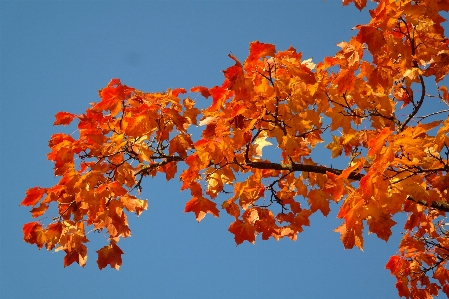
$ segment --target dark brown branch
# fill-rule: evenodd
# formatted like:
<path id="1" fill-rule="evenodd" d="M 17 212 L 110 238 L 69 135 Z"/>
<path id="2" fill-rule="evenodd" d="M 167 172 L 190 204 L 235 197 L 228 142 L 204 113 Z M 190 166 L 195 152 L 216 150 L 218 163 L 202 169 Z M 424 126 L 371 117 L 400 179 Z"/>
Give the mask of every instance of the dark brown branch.
<path id="1" fill-rule="evenodd" d="M 448 202 L 438 201 L 433 201 L 431 205 L 430 204 L 430 208 L 432 208 L 436 209 L 440 211 L 449 212 L 449 204 Z M 429 207 L 428 203 L 426 201 L 422 200 L 416 200 L 410 196 L 408 196 L 407 199 L 422 205 Z"/>
<path id="2" fill-rule="evenodd" d="M 419 118 L 418 122 L 419 122 L 428 117 L 436 115 L 442 113 L 449 112 L 449 109 L 444 109 L 446 110 L 443 110 L 431 113 L 424 116 L 420 116 L 416 118 Z"/>
<path id="3" fill-rule="evenodd" d="M 302 164 L 292 164 L 287 165 L 269 162 L 255 161 L 257 162 L 251 161 L 246 161 L 246 165 L 253 168 L 262 169 L 284 170 L 288 170 L 293 172 L 300 171 L 306 172 L 326 174 L 326 172 L 330 172 L 338 175 L 342 173 L 343 170 L 332 168 L 330 168 L 323 166 L 308 165 Z M 353 172 L 348 177 L 348 179 L 355 180 L 360 180 L 365 175 Z"/>
<path id="4" fill-rule="evenodd" d="M 398 129 L 398 132 L 402 132 L 405 128 L 408 123 L 416 115 L 420 109 L 424 101 L 426 92 L 424 80 L 422 76 L 420 74 L 419 77 L 422 90 L 421 92 L 421 96 L 419 100 L 417 105 L 415 106 L 412 112 L 407 118 L 400 126 Z M 415 61 L 416 66 L 417 68 L 417 64 Z"/>
<path id="5" fill-rule="evenodd" d="M 140 175 L 142 175 L 143 176 L 148 174 L 150 170 L 162 166 L 171 162 L 177 162 L 182 161 L 185 159 L 179 156 L 167 156 L 165 157 L 157 157 L 160 158 L 166 158 L 163 161 L 151 164 L 143 168 L 134 174 L 135 176 Z"/>
<path id="6" fill-rule="evenodd" d="M 326 174 L 326 172 L 330 172 L 338 175 L 342 173 L 343 170 L 321 166 L 299 164 L 285 165 L 276 163 L 256 161 L 256 162 L 251 161 L 247 161 L 246 165 L 253 168 L 262 169 L 287 170 L 292 172 L 299 171 Z M 409 196 L 407 199 L 428 207 L 436 209 L 440 211 L 449 212 L 449 203 L 441 201 L 433 201 L 431 205 L 429 206 L 426 201 L 420 200 L 416 200 Z M 364 174 L 353 172 L 348 177 L 348 179 L 359 181 L 364 177 Z"/>

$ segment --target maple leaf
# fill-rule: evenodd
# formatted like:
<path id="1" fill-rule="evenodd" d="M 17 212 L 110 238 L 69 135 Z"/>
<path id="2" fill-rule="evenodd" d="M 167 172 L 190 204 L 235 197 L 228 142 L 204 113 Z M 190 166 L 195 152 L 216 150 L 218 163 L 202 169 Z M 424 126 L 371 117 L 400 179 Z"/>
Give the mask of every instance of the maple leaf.
<path id="1" fill-rule="evenodd" d="M 143 211 L 148 209 L 148 202 L 145 200 L 140 200 L 133 196 L 128 194 L 122 196 L 120 196 L 120 200 L 123 204 L 126 209 L 130 212 L 135 212 L 138 217 Z"/>
<path id="2" fill-rule="evenodd" d="M 386 269 L 390 270 L 392 275 L 393 275 L 398 272 L 401 268 L 401 258 L 398 256 L 391 256 L 385 267 Z"/>
<path id="3" fill-rule="evenodd" d="M 119 270 L 119 269 L 122 264 L 122 259 L 121 255 L 125 253 L 117 246 L 115 241 L 111 241 L 109 245 L 105 246 L 100 249 L 96 251 L 98 255 L 97 263 L 100 270 L 104 268 L 108 265 L 112 268 Z"/>
<path id="4" fill-rule="evenodd" d="M 43 246 L 46 240 L 46 237 L 41 224 L 37 222 L 31 222 L 24 225 L 22 230 L 24 235 L 24 240 L 28 243 L 37 245 L 39 249 Z"/>
<path id="5" fill-rule="evenodd" d="M 430 67 L 425 71 L 426 76 L 429 76 L 434 75 L 436 78 L 436 82 L 440 82 L 449 72 L 449 52 L 448 50 L 444 50 L 440 52 L 439 52 L 437 56 L 435 57 L 435 61 L 431 63 Z"/>
<path id="6" fill-rule="evenodd" d="M 346 133 L 350 130 L 351 126 L 351 120 L 347 117 L 344 116 L 345 113 L 341 110 L 337 108 L 330 108 L 326 113 L 326 115 L 332 119 L 331 128 L 332 131 L 337 129 L 341 126 L 343 128 L 343 132 Z"/>
<path id="7" fill-rule="evenodd" d="M 341 198 L 343 196 L 344 190 L 345 185 L 343 179 L 342 179 L 338 176 L 332 173 L 328 172 L 326 174 L 329 180 L 326 182 L 325 189 L 329 194 L 331 194 L 334 201 L 338 202 Z"/>
<path id="8" fill-rule="evenodd" d="M 369 140 L 368 143 L 369 148 L 370 148 L 367 155 L 372 156 L 379 153 L 380 151 L 384 146 L 385 141 L 391 134 L 391 132 L 389 128 L 384 128 L 376 137 Z"/>
<path id="9" fill-rule="evenodd" d="M 177 88 L 168 93 L 175 97 L 177 97 L 180 95 L 178 94 L 183 94 L 187 93 L 187 90 L 183 88 Z"/>
<path id="10" fill-rule="evenodd" d="M 31 210 L 32 217 L 35 218 L 41 216 L 48 210 L 49 206 L 47 204 L 43 203 L 42 203 L 38 206 L 40 207 L 36 207 Z"/>
<path id="11" fill-rule="evenodd" d="M 346 92 L 352 91 L 353 88 L 355 83 L 355 78 L 354 73 L 352 70 L 342 69 L 334 81 L 334 84 L 338 86 L 338 91 L 341 95 L 342 94 Z"/>
<path id="12" fill-rule="evenodd" d="M 430 298 L 440 290 L 449 295 L 449 272 L 446 268 L 449 243 L 444 225 L 449 206 L 447 198 L 449 177 L 447 157 L 449 122 L 446 118 L 449 95 L 447 87 L 437 85 L 437 91 L 428 88 L 429 81 L 440 82 L 449 74 L 449 41 L 444 34 L 440 12 L 449 10 L 447 1 L 376 1 L 369 23 L 356 26 L 356 35 L 338 44 L 338 52 L 315 64 L 310 59 L 302 61 L 302 54 L 292 47 L 277 53 L 274 45 L 255 41 L 250 44 L 249 55 L 243 64 L 233 54 L 228 55 L 235 62 L 223 71 L 223 82 L 211 88 L 197 86 L 190 89 L 206 98 L 212 97 L 212 103 L 203 110 L 196 108 L 196 99 L 190 99 L 185 88 L 169 89 L 165 92 L 143 92 L 122 84 L 119 79 L 113 79 L 99 93 L 100 101 L 80 115 L 62 111 L 56 114 L 55 125 L 69 125 L 76 117 L 79 121 L 76 134 L 55 134 L 50 138 L 48 159 L 54 162 L 54 175 L 62 177 L 55 186 L 48 188 L 30 187 L 20 205 L 31 206 L 31 217 L 41 217 L 41 221 L 23 225 L 24 241 L 50 250 L 65 251 L 64 267 L 74 263 L 84 266 L 87 260 L 85 225 L 109 235 L 109 244 L 97 251 L 99 269 L 109 266 L 118 270 L 122 262 L 122 251 L 115 243 L 131 235 L 126 213 L 140 214 L 149 207 L 147 201 L 139 199 L 131 193 L 142 191 L 144 178 L 164 173 L 167 181 L 177 176 L 178 163 L 186 163 L 179 177 L 182 182 L 181 190 L 189 189 L 192 196 L 185 206 L 184 212 L 194 212 L 198 222 L 208 213 L 218 217 L 220 212 L 213 200 L 224 194 L 233 193 L 220 206 L 234 219 L 227 230 L 233 234 L 237 245 L 247 241 L 253 244 L 260 233 L 262 240 L 286 238 L 294 240 L 310 222 L 310 216 L 319 210 L 326 217 L 330 212 L 330 200 L 342 203 L 337 215 L 344 222 L 336 229 L 345 248 L 363 247 L 364 223 L 378 238 L 389 241 L 398 212 L 407 215 L 397 257 L 392 257 L 385 267 L 397 278 L 396 286 L 400 296 Z M 280 154 L 262 158 L 263 147 L 275 144 Z M 325 141 L 334 161 L 325 160 L 317 144 Z M 366 0 L 343 0 L 343 6 L 353 2 L 360 11 L 367 5 Z M 303 197 L 309 206 L 307 210 L 300 205 L 299 197 Z M 338 137 L 325 132 L 339 130 Z M 49 211 L 57 211 L 58 215 L 49 217 Z"/>
<path id="13" fill-rule="evenodd" d="M 343 150 L 343 148 L 341 144 L 341 138 L 338 137 L 333 135 L 332 137 L 333 141 L 325 146 L 327 148 L 331 150 L 332 152 L 332 158 L 335 158 L 341 155 Z"/>
<path id="14" fill-rule="evenodd" d="M 263 134 L 259 134 L 259 135 L 254 142 L 255 148 L 256 156 L 261 157 L 262 157 L 262 151 L 263 147 L 268 146 L 273 144 L 265 139 L 267 139 L 267 134 L 265 133 L 261 133 Z"/>
<path id="15" fill-rule="evenodd" d="M 237 245 L 241 244 L 245 241 L 247 241 L 253 244 L 255 243 L 255 230 L 254 226 L 249 223 L 241 221 L 242 220 L 236 220 L 229 226 L 228 231 L 229 231 L 234 234 L 234 238 Z"/>
<path id="16" fill-rule="evenodd" d="M 46 244 L 47 250 L 52 250 L 59 242 L 63 230 L 63 226 L 61 222 L 56 222 L 58 223 L 53 223 L 49 225 L 45 231 L 46 240 Z"/>
<path id="17" fill-rule="evenodd" d="M 195 86 L 190 89 L 191 92 L 200 92 L 203 97 L 207 98 L 212 95 L 210 94 L 212 93 L 210 93 L 208 88 L 201 86 Z"/>
<path id="18" fill-rule="evenodd" d="M 341 0 L 343 1 L 343 5 L 345 6 L 352 2 L 354 2 L 354 4 L 360 11 L 366 6 L 367 0 Z"/>
<path id="19" fill-rule="evenodd" d="M 328 199 L 327 200 L 327 195 L 324 191 L 320 190 L 311 190 L 308 195 L 308 202 L 311 208 L 311 211 L 314 212 L 318 210 L 320 210 L 324 216 L 328 215 L 330 211 L 330 206 L 329 208 L 330 203 Z"/>
<path id="20" fill-rule="evenodd" d="M 65 126 L 70 124 L 76 116 L 76 115 L 66 112 L 58 112 L 55 116 L 56 120 L 54 123 L 54 125 L 65 125 Z"/>
<path id="21" fill-rule="evenodd" d="M 343 223 L 342 225 L 338 227 L 335 231 L 341 234 L 341 240 L 343 244 L 345 249 L 351 249 L 355 246 L 356 246 L 361 250 L 363 250 L 363 237 L 361 233 L 362 229 L 361 230 L 361 225 L 359 224 L 354 228 L 347 228 L 346 224 Z"/>
<path id="22" fill-rule="evenodd" d="M 362 43 L 366 43 L 368 46 L 368 50 L 374 55 L 378 54 L 381 50 L 382 46 L 384 46 L 386 43 L 383 33 L 377 28 L 370 26 L 360 26 L 360 25 L 355 27 L 360 30 L 357 36 L 357 40 Z M 366 5 L 366 0 L 365 3 Z"/>
<path id="23" fill-rule="evenodd" d="M 250 53 L 248 57 L 248 62 L 254 61 L 267 56 L 275 56 L 275 54 L 276 50 L 274 45 L 270 44 L 261 43 L 257 41 L 255 41 L 250 44 Z"/>
<path id="24" fill-rule="evenodd" d="M 219 217 L 219 211 L 216 207 L 216 203 L 213 202 L 206 198 L 202 197 L 194 197 L 189 201 L 187 202 L 185 207 L 184 212 L 194 212 L 196 217 L 196 220 L 199 222 L 205 217 L 206 213 L 209 213 L 215 216 L 215 217 Z"/>
<path id="25" fill-rule="evenodd" d="M 142 115 L 138 115 L 131 117 L 129 117 L 125 118 L 126 127 L 125 132 L 130 136 L 139 136 L 145 134 L 146 134 L 152 130 L 156 127 L 157 127 L 157 124 L 154 118 L 153 118 L 147 114 L 140 114 Z"/>
<path id="26" fill-rule="evenodd" d="M 390 215 L 384 214 L 382 214 L 378 217 L 369 219 L 368 221 L 369 229 L 370 227 L 370 232 L 375 233 L 379 238 L 385 240 L 383 241 L 388 241 L 389 238 L 392 234 L 391 227 L 398 223 L 393 220 L 392 220 Z"/>
<path id="27" fill-rule="evenodd" d="M 240 216 L 240 210 L 238 206 L 238 205 L 233 202 L 229 200 L 223 202 L 222 207 L 223 208 L 228 212 L 228 214 L 237 218 Z"/>
<path id="28" fill-rule="evenodd" d="M 67 253 L 66 254 L 64 258 L 64 267 L 66 267 L 70 265 L 75 262 L 79 264 L 82 267 L 84 267 L 87 261 L 87 248 L 85 245 L 81 244 L 76 246 L 76 250 L 63 250 Z"/>
<path id="29" fill-rule="evenodd" d="M 227 89 L 226 87 L 226 83 L 225 83 L 221 86 L 216 86 L 210 89 L 209 90 L 210 94 L 212 97 L 212 105 L 206 111 L 211 112 L 219 110 L 222 106 L 225 101 L 233 95 L 233 92 Z"/>
<path id="30" fill-rule="evenodd" d="M 47 192 L 47 188 L 34 187 L 27 190 L 26 195 L 26 196 L 22 202 L 21 201 L 20 205 L 25 206 L 35 206 L 46 192 Z"/>
<path id="31" fill-rule="evenodd" d="M 193 147 L 193 143 L 190 136 L 185 134 L 179 134 L 181 135 L 177 135 L 170 141 L 169 154 L 172 155 L 177 152 L 181 157 L 186 158 L 187 156 L 187 150 Z"/>
<path id="32" fill-rule="evenodd" d="M 102 100 L 99 103 L 95 104 L 93 108 L 98 111 L 105 110 L 110 111 L 112 116 L 116 115 L 121 111 L 122 107 L 122 101 L 131 96 L 135 89 L 129 87 L 125 85 L 122 85 L 120 79 L 115 78 L 110 81 L 106 87 L 99 91 L 99 94 Z"/>

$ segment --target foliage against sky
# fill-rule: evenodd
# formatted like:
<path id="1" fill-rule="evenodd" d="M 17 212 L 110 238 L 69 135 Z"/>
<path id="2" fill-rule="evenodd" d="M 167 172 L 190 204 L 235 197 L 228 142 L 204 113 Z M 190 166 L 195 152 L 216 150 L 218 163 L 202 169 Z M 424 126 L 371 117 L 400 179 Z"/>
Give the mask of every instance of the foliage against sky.
<path id="1" fill-rule="evenodd" d="M 208 214 L 218 217 L 221 209 L 236 219 L 228 226 L 237 244 L 247 241 L 253 243 L 258 234 L 263 239 L 297 238 L 313 213 L 329 214 L 331 202 L 339 203 L 342 223 L 337 229 L 345 248 L 363 247 L 363 229 L 388 242 L 396 213 L 407 213 L 407 219 L 398 255 L 391 258 L 386 267 L 398 278 L 396 286 L 401 296 L 422 298 L 437 294 L 440 289 L 449 295 L 445 214 L 449 209 L 447 202 L 448 136 L 447 106 L 449 99 L 447 87 L 440 84 L 448 71 L 448 43 L 441 23 L 445 20 L 437 13 L 449 10 L 447 1 L 379 1 L 368 24 L 356 26 L 356 36 L 339 44 L 340 51 L 320 62 L 302 59 L 302 54 L 293 48 L 278 52 L 274 45 L 257 42 L 251 43 L 249 57 L 242 63 L 230 53 L 234 65 L 225 70 L 223 84 L 211 88 L 196 86 L 189 90 L 211 100 L 211 106 L 199 110 L 194 99 L 186 96 L 187 90 L 180 88 L 161 93 L 146 93 L 127 86 L 115 78 L 99 93 L 101 100 L 79 115 L 63 112 L 57 113 L 55 125 L 67 125 L 76 119 L 79 136 L 58 133 L 51 137 L 49 159 L 55 162 L 55 175 L 62 177 L 58 184 L 50 188 L 35 187 L 28 190 L 22 205 L 32 206 L 32 217 L 43 217 L 51 204 L 56 203 L 60 217 L 25 224 L 23 229 L 25 241 L 48 249 L 65 251 L 64 265 L 76 262 L 83 266 L 87 259 L 86 230 L 106 231 L 110 236 L 109 244 L 98 250 L 97 266 L 120 268 L 122 251 L 116 242 L 130 235 L 126 212 L 142 213 L 147 207 L 146 201 L 139 198 L 143 178 L 161 173 L 169 180 L 178 175 L 182 182 L 182 190 L 188 190 L 192 197 L 186 204 L 185 211 L 194 213 L 199 222 Z M 340 169 L 321 163 L 312 154 L 317 145 L 322 143 L 329 149 L 331 157 L 348 165 Z M 264 150 L 276 147 L 279 159 L 264 159 Z M 367 1 L 344 1 L 363 9 Z M 427 106 L 435 109 L 429 114 L 419 114 Z M 197 128 L 203 129 L 201 134 L 191 134 Z M 178 174 L 179 163 L 185 164 Z"/>

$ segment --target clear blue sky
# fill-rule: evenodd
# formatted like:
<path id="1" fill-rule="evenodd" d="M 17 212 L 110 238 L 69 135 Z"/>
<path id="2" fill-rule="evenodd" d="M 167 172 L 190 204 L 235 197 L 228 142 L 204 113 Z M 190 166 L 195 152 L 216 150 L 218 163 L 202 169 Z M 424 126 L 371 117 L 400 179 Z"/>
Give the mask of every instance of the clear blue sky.
<path id="1" fill-rule="evenodd" d="M 102 234 L 88 234 L 90 252 L 86 268 L 75 265 L 63 268 L 63 253 L 40 250 L 22 240 L 22 225 L 31 220 L 28 208 L 18 207 L 27 189 L 34 186 L 51 187 L 56 181 L 52 171 L 53 165 L 46 159 L 48 138 L 61 129 L 53 126 L 54 114 L 59 111 L 82 113 L 91 102 L 98 101 L 97 91 L 106 85 L 111 78 L 120 78 L 124 84 L 146 91 L 162 91 L 171 87 L 214 86 L 222 83 L 222 70 L 234 63 L 226 55 L 231 52 L 243 61 L 248 53 L 249 42 L 256 40 L 276 44 L 278 50 L 284 50 L 291 45 L 316 62 L 338 51 L 336 44 L 349 39 L 354 32 L 351 28 L 368 20 L 368 11 L 360 12 L 352 6 L 343 8 L 340 1 L 309 0 L 305 1 L 202 1 L 157 2 L 151 1 L 0 1 L 0 88 L 1 112 L 0 219 L 1 223 L 0 248 L 0 298 L 302 298 L 397 298 L 394 279 L 384 267 L 389 257 L 397 251 L 400 227 L 395 228 L 395 235 L 388 244 L 372 235 L 366 237 L 364 251 L 344 250 L 337 233 L 332 231 L 341 223 L 335 218 L 337 205 L 327 218 L 320 215 L 314 216 L 310 227 L 300 234 L 297 241 L 262 241 L 259 237 L 255 244 L 235 245 L 232 234 L 227 231 L 230 220 L 225 214 L 219 219 L 209 216 L 198 225 L 193 214 L 183 214 L 184 205 L 190 198 L 189 192 L 179 192 L 180 183 L 175 180 L 168 183 L 161 179 L 147 179 L 141 197 L 149 199 L 149 208 L 140 218 L 130 215 L 132 237 L 118 243 L 125 253 L 120 271 L 107 268 L 101 271 L 97 268 L 95 251 L 107 243 Z"/>

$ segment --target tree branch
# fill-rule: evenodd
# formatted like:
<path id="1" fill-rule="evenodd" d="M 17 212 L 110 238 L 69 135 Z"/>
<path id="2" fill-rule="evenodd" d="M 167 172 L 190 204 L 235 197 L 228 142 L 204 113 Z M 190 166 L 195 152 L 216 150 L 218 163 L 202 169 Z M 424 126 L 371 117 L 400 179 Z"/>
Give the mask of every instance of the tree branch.
<path id="1" fill-rule="evenodd" d="M 297 171 L 326 174 L 326 172 L 330 172 L 339 175 L 343 172 L 343 170 L 321 166 L 299 164 L 285 165 L 277 163 L 268 162 L 264 162 L 256 161 L 258 162 L 251 161 L 247 161 L 246 165 L 253 168 L 262 169 L 287 170 L 294 172 Z M 433 201 L 430 207 L 427 202 L 422 200 L 416 200 L 409 196 L 408 195 L 407 199 L 430 208 L 436 209 L 440 211 L 449 212 L 449 203 L 442 201 Z M 348 179 L 359 181 L 366 175 L 354 172 L 348 176 Z"/>
<path id="2" fill-rule="evenodd" d="M 416 200 L 410 196 L 408 196 L 407 199 L 417 203 L 425 206 L 428 207 L 436 209 L 440 211 L 449 212 L 449 204 L 448 202 L 438 201 L 433 201 L 431 205 L 429 206 L 427 202 L 423 200 Z"/>
<path id="3" fill-rule="evenodd" d="M 289 170 L 294 172 L 299 171 L 317 173 L 326 174 L 326 172 L 330 172 L 339 175 L 344 171 L 342 170 L 333 168 L 329 168 L 324 166 L 309 165 L 301 164 L 296 164 L 286 165 L 277 163 L 257 161 L 258 162 L 250 161 L 246 161 L 246 165 L 253 168 L 262 169 L 286 170 Z M 354 180 L 360 180 L 365 175 L 353 172 L 348 177 L 349 179 Z"/>

